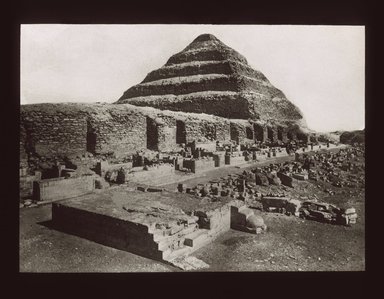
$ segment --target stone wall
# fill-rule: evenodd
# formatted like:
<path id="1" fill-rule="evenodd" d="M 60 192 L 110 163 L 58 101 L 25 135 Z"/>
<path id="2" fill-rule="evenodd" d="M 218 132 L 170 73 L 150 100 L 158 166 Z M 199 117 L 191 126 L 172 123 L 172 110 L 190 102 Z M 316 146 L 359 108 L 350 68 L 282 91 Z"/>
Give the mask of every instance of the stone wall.
<path id="1" fill-rule="evenodd" d="M 268 139 L 271 141 L 277 141 L 278 139 L 278 131 L 276 127 L 267 127 L 268 133 Z"/>
<path id="2" fill-rule="evenodd" d="M 226 118 L 231 118 L 248 119 L 251 115 L 249 111 L 249 104 L 247 100 L 242 97 L 227 91 L 217 92 L 208 91 L 175 96 L 177 95 L 159 95 L 144 97 L 138 97 L 126 99 L 123 102 L 138 106 L 148 106 L 160 109 L 165 109 L 175 111 L 180 111 L 192 113 L 204 113 Z"/>
<path id="3" fill-rule="evenodd" d="M 101 154 L 113 153 L 117 156 L 125 155 L 134 153 L 140 150 L 146 149 L 147 145 L 146 134 L 146 117 L 141 113 L 136 111 L 132 111 L 128 109 L 120 110 L 109 109 L 102 115 L 90 115 L 88 124 L 89 124 L 88 131 L 95 136 L 95 140 L 94 153 Z"/>
<path id="4" fill-rule="evenodd" d="M 231 140 L 238 142 L 239 144 L 246 143 L 253 143 L 254 141 L 254 130 L 249 122 L 245 121 L 240 122 L 240 121 L 235 122 L 231 120 L 230 124 Z M 250 136 L 249 132 L 250 130 L 251 134 Z M 250 137 L 252 138 L 247 138 Z"/>
<path id="5" fill-rule="evenodd" d="M 81 176 L 83 177 L 71 178 L 58 178 L 36 181 L 33 184 L 33 194 L 34 200 L 41 201 L 51 201 L 69 198 L 78 196 L 86 194 L 92 192 L 95 188 L 95 180 L 93 176 Z"/>
<path id="6" fill-rule="evenodd" d="M 231 165 L 236 165 L 243 164 L 247 161 L 245 161 L 245 157 L 244 156 L 240 156 L 236 155 L 237 156 L 229 156 L 229 163 L 225 163 Z M 226 156 L 227 158 L 225 159 L 228 159 L 228 156 Z"/>
<path id="7" fill-rule="evenodd" d="M 236 140 L 241 143 L 253 143 L 255 138 L 266 138 L 266 125 L 257 125 L 250 121 L 243 119 L 234 119 L 230 120 L 213 115 L 170 111 L 146 107 L 139 107 L 127 104 L 114 105 L 110 104 L 86 104 L 63 103 L 59 104 L 21 105 L 20 128 L 20 167 L 32 171 L 37 170 L 42 171 L 49 170 L 57 161 L 63 164 L 67 164 L 68 159 L 77 166 L 82 163 L 86 167 L 92 168 L 100 155 L 108 157 L 116 157 L 121 162 L 128 156 L 140 151 L 148 149 L 164 152 L 171 152 L 179 149 L 178 143 L 207 142 Z M 227 105 L 226 108 L 232 112 L 241 108 L 237 105 Z M 218 108 L 226 103 L 212 104 L 212 109 Z M 198 102 L 192 102 L 193 107 L 200 110 Z M 291 136 L 296 132 L 291 130 Z M 205 108 L 209 103 L 204 102 Z M 89 161 L 88 165 L 85 160 Z"/>
<path id="8" fill-rule="evenodd" d="M 230 122 L 228 121 L 224 122 L 218 123 L 216 125 L 216 140 L 221 141 L 228 141 L 231 139 L 230 136 Z"/>
<path id="9" fill-rule="evenodd" d="M 157 119 L 157 147 L 158 151 L 165 152 L 167 152 L 172 151 L 176 149 L 176 119 L 173 118 L 168 116 L 161 116 L 163 117 Z"/>
<path id="10" fill-rule="evenodd" d="M 191 172 L 196 173 L 211 169 L 213 169 L 215 166 L 215 161 L 212 159 L 206 159 L 196 160 L 192 159 L 190 160 L 184 159 L 183 163 L 183 167 L 186 168 L 191 169 Z"/>
<path id="11" fill-rule="evenodd" d="M 133 153 L 139 150 L 146 148 L 146 127 L 145 116 L 136 109 L 122 106 L 112 105 L 82 104 L 75 104 L 64 103 L 60 104 L 48 104 L 26 105 L 21 106 L 21 120 L 20 129 L 21 133 L 20 146 L 20 157 L 25 160 L 25 155 L 36 157 L 50 157 L 76 155 L 80 156 L 84 154 L 88 151 L 94 154 L 101 154 L 114 153 L 117 155 Z"/>
<path id="12" fill-rule="evenodd" d="M 194 141 L 199 141 L 203 142 L 208 141 L 212 141 L 216 140 L 216 127 L 214 123 L 212 122 L 201 120 L 203 121 L 197 120 L 189 120 L 185 122 L 186 138 L 186 143 L 190 143 Z"/>
<path id="13" fill-rule="evenodd" d="M 95 172 L 99 175 L 103 177 L 104 177 L 107 171 L 114 171 L 118 170 L 122 168 L 128 172 L 133 167 L 133 163 L 132 162 L 113 164 L 109 164 L 108 161 L 99 161 L 98 163 L 97 161 Z"/>
<path id="14" fill-rule="evenodd" d="M 44 109 L 39 109 L 42 105 L 31 105 L 21 106 L 21 126 L 24 127 L 25 135 L 23 136 L 26 153 L 41 156 L 53 156 L 63 154 L 81 154 L 86 152 L 87 144 L 87 122 L 85 116 L 76 110 L 70 111 L 62 109 L 63 107 L 59 105 L 51 105 L 45 104 Z"/>
<path id="15" fill-rule="evenodd" d="M 126 175 L 126 179 L 130 181 L 133 181 L 142 183 L 146 183 L 146 179 L 147 180 L 154 177 L 159 177 L 173 175 L 175 172 L 175 168 L 173 164 L 164 164 L 160 165 L 155 165 L 152 167 L 148 167 L 148 170 L 143 170 L 143 167 L 137 167 L 133 168 L 131 172 Z"/>
<path id="16" fill-rule="evenodd" d="M 153 241 L 153 234 L 149 233 L 147 226 L 137 223 L 132 222 L 93 212 L 87 210 L 69 206 L 58 203 L 53 203 L 52 208 L 52 220 L 55 226 L 61 229 L 96 242 L 122 250 L 124 250 L 159 260 L 162 259 L 162 253 L 157 248 L 158 244 Z"/>

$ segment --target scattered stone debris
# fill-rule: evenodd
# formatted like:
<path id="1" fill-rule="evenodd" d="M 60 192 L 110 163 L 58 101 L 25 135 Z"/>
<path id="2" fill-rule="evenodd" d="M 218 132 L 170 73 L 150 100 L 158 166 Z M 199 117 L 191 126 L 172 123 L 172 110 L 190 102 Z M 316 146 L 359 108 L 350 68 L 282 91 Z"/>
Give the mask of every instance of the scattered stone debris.
<path id="1" fill-rule="evenodd" d="M 205 269 L 209 268 L 209 265 L 203 261 L 195 257 L 191 256 L 182 256 L 169 261 L 169 263 L 178 268 L 183 270 L 190 271 Z"/>
<path id="2" fill-rule="evenodd" d="M 326 203 L 320 202 L 306 201 L 302 203 L 300 210 L 300 216 L 306 219 L 312 219 L 317 220 L 323 222 L 340 224 L 345 225 L 350 225 L 356 223 L 357 216 L 356 212 L 354 208 L 339 208 L 334 205 Z"/>

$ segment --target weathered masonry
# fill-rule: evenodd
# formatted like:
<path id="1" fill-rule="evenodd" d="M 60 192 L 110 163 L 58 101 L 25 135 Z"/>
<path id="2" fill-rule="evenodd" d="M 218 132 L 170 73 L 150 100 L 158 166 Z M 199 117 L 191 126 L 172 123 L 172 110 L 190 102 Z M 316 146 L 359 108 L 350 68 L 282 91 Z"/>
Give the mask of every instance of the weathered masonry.
<path id="1" fill-rule="evenodd" d="M 34 157 L 48 157 L 91 154 L 95 155 L 106 154 L 113 154 L 117 157 L 136 153 L 138 151 L 148 149 L 163 152 L 170 152 L 177 151 L 181 144 L 191 144 L 196 141 L 201 142 L 216 141 L 223 142 L 234 141 L 238 143 L 252 143 L 256 141 L 264 141 L 268 138 L 274 141 L 294 138 L 296 134 L 286 132 L 285 128 L 272 127 L 246 120 L 230 120 L 212 115 L 165 111 L 147 107 L 143 108 L 130 105 L 86 104 L 38 104 L 21 106 L 21 116 L 20 129 L 21 133 L 20 146 L 20 154 L 22 165 L 26 165 L 28 160 Z M 297 136 L 304 139 L 303 133 Z"/>
<path id="2" fill-rule="evenodd" d="M 282 91 L 273 86 L 261 72 L 254 69 L 248 64 L 247 59 L 235 50 L 229 47 L 211 34 L 202 34 L 190 43 L 186 48 L 170 57 L 164 66 L 149 73 L 140 84 L 135 85 L 126 90 L 116 103 L 118 104 L 127 103 L 135 105 L 193 113 L 204 113 L 231 119 L 245 119 L 282 122 L 292 125 L 296 124 L 305 125 L 305 121 L 300 110 L 287 99 Z M 247 137 L 251 137 L 251 131 L 248 131 Z"/>
<path id="3" fill-rule="evenodd" d="M 95 188 L 95 178 L 92 176 L 81 176 L 83 177 L 71 178 L 66 178 L 62 177 L 50 179 L 35 181 L 33 184 L 33 196 L 36 201 L 51 201 L 68 198 L 75 197 L 89 193 L 91 193 Z"/>
<path id="4" fill-rule="evenodd" d="M 175 258 L 188 254 L 209 243 L 222 233 L 239 224 L 238 218 L 231 214 L 231 207 L 244 208 L 244 202 L 234 200 L 209 208 L 199 209 L 191 215 L 176 207 L 162 204 L 150 199 L 151 195 L 140 194 L 140 192 L 133 192 L 129 195 L 137 201 L 131 202 L 127 200 L 123 207 L 118 203 L 111 200 L 109 196 L 101 194 L 95 199 L 86 196 L 76 200 L 66 200 L 52 205 L 52 220 L 55 227 L 79 236 L 110 246 L 161 261 L 171 261 Z M 94 203 L 96 199 L 103 209 L 98 208 Z M 161 197 L 167 197 L 164 193 Z"/>
<path id="5" fill-rule="evenodd" d="M 128 89 L 115 104 L 87 104 L 71 103 L 22 105 L 20 119 L 20 169 L 28 176 L 33 176 L 35 171 L 42 171 L 42 179 L 55 177 L 48 173 L 50 168 L 58 162 L 67 166 L 84 170 L 94 169 L 97 159 L 118 159 L 117 163 L 132 162 L 134 156 L 142 152 L 173 153 L 180 153 L 181 149 L 187 150 L 195 143 L 217 143 L 218 146 L 233 143 L 247 146 L 257 143 L 269 143 L 274 145 L 293 140 L 308 142 L 315 139 L 310 139 L 303 115 L 285 96 L 282 91 L 273 86 L 261 72 L 253 69 L 242 55 L 210 34 L 204 34 L 199 36 L 183 50 L 169 58 L 164 66 L 149 73 L 142 82 Z M 29 188 L 28 179 L 23 179 L 25 190 Z M 134 166 L 145 166 L 133 161 Z"/>

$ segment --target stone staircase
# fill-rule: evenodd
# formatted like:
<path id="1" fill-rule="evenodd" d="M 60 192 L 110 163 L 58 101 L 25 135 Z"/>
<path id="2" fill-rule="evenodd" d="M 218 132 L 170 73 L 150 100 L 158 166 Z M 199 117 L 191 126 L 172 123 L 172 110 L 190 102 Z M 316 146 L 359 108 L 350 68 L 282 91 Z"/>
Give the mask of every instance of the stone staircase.
<path id="1" fill-rule="evenodd" d="M 187 225 L 184 224 L 173 227 L 169 229 L 149 229 L 149 233 L 153 236 L 153 240 L 160 260 L 164 261 L 184 270 L 194 270 L 209 267 L 205 263 L 195 258 L 192 259 L 188 257 L 189 254 L 209 243 L 213 238 L 208 229 L 200 229 L 197 223 L 192 223 Z"/>

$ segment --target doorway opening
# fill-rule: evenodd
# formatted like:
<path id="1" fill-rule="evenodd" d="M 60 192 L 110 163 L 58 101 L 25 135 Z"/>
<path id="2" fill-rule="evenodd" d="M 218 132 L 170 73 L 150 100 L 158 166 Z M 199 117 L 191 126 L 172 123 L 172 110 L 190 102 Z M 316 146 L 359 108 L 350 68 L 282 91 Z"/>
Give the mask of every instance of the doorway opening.
<path id="1" fill-rule="evenodd" d="M 249 139 L 253 140 L 254 139 L 254 135 L 252 129 L 250 127 L 246 127 L 246 138 Z"/>
<path id="2" fill-rule="evenodd" d="M 177 120 L 176 123 L 176 143 L 179 144 L 186 143 L 186 134 L 185 123 L 183 121 Z"/>
<path id="3" fill-rule="evenodd" d="M 148 117 L 146 119 L 146 126 L 147 144 L 147 148 L 153 150 L 157 150 L 158 148 L 158 132 L 156 124 L 154 120 Z"/>

